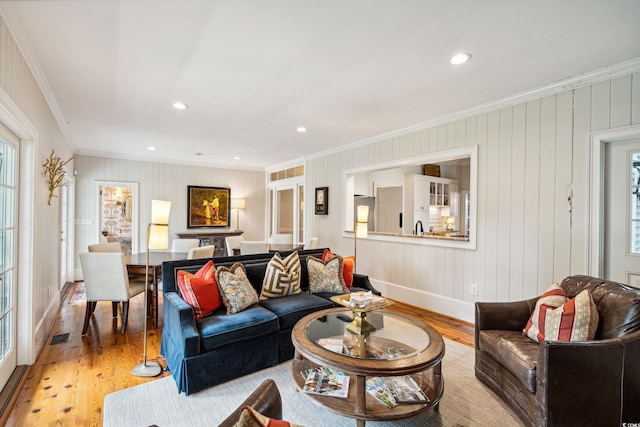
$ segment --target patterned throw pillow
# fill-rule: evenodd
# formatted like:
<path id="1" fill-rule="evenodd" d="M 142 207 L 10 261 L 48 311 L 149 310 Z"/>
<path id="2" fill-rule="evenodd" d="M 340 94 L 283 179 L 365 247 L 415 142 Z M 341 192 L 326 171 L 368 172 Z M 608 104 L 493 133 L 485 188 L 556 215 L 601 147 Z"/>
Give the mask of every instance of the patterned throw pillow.
<path id="1" fill-rule="evenodd" d="M 349 292 L 343 278 L 343 260 L 341 256 L 336 256 L 324 262 L 320 259 L 308 255 L 307 260 L 307 264 L 309 279 L 309 291 L 312 293 L 335 293 L 344 294 Z"/>
<path id="2" fill-rule="evenodd" d="M 250 406 L 244 406 L 241 411 L 239 420 L 233 427 L 303 427 L 298 425 L 290 423 L 286 421 L 272 419 L 261 414 Z"/>
<path id="3" fill-rule="evenodd" d="M 234 263 L 231 268 L 219 267 L 216 271 L 216 278 L 223 302 L 227 309 L 228 315 L 237 313 L 258 302 L 258 296 L 255 290 L 250 283 L 246 275 L 246 271 L 241 263 Z"/>
<path id="4" fill-rule="evenodd" d="M 354 270 L 355 258 L 354 256 L 351 256 L 343 258 L 343 277 L 345 284 L 348 288 L 352 287 Z M 328 249 L 324 249 L 322 257 L 322 261 L 326 261 L 336 256 L 336 255 Z"/>
<path id="5" fill-rule="evenodd" d="M 267 266 L 264 278 L 260 299 L 263 300 L 301 293 L 300 281 L 301 283 L 301 267 L 297 250 L 284 259 L 280 257 L 279 253 L 275 253 Z"/>
<path id="6" fill-rule="evenodd" d="M 545 340 L 554 341 L 584 341 L 593 339 L 598 325 L 599 319 L 597 308 L 589 291 L 585 289 L 572 299 L 567 299 L 559 285 L 555 284 L 540 297 L 524 331 L 528 337 L 538 342 Z"/>
<path id="7" fill-rule="evenodd" d="M 218 287 L 215 278 L 209 280 L 199 277 L 195 274 L 183 271 L 178 271 L 178 286 L 183 299 L 194 309 L 194 316 L 196 320 L 213 312 L 222 306 L 222 302 Z"/>

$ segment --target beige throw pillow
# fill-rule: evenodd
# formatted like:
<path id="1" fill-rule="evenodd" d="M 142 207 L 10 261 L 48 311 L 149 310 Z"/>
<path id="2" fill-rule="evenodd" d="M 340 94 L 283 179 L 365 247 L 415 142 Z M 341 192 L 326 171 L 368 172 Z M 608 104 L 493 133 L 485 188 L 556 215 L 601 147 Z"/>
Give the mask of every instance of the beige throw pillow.
<path id="1" fill-rule="evenodd" d="M 336 256 L 326 261 L 311 256 L 307 256 L 307 262 L 309 281 L 309 291 L 312 293 L 332 293 L 345 294 L 350 292 L 346 285 L 343 278 L 343 258 L 340 256 Z"/>
<path id="2" fill-rule="evenodd" d="M 250 283 L 246 275 L 246 271 L 241 263 L 234 263 L 231 268 L 219 267 L 216 271 L 216 278 L 223 302 L 227 309 L 228 315 L 237 313 L 257 303 L 258 303 L 258 296 L 255 290 Z"/>
<path id="3" fill-rule="evenodd" d="M 279 253 L 275 253 L 267 266 L 260 296 L 261 301 L 271 298 L 276 298 L 300 293 L 301 289 L 300 285 L 301 279 L 301 267 L 297 250 L 284 259 L 280 257 Z"/>

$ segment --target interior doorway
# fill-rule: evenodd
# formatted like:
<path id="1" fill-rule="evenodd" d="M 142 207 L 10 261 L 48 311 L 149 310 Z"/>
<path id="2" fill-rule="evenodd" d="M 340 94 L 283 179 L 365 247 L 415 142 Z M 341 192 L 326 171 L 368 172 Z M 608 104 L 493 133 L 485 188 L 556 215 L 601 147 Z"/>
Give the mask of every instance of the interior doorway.
<path id="1" fill-rule="evenodd" d="M 96 222 L 98 231 L 98 241 L 102 243 L 116 242 L 120 244 L 124 254 L 138 253 L 138 219 L 138 183 L 128 182 L 115 182 L 97 181 L 98 218 Z"/>

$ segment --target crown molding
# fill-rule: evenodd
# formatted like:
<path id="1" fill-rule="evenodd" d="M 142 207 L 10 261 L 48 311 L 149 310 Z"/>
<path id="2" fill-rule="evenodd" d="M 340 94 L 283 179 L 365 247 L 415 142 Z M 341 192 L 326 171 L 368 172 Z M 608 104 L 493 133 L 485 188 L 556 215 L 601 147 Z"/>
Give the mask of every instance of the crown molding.
<path id="1" fill-rule="evenodd" d="M 553 83 L 488 102 L 474 106 L 403 128 L 398 129 L 379 135 L 345 144 L 306 156 L 307 161 L 333 154 L 339 153 L 377 142 L 387 140 L 452 122 L 472 116 L 489 112 L 549 96 L 591 85 L 640 71 L 640 57 L 572 77 Z"/>

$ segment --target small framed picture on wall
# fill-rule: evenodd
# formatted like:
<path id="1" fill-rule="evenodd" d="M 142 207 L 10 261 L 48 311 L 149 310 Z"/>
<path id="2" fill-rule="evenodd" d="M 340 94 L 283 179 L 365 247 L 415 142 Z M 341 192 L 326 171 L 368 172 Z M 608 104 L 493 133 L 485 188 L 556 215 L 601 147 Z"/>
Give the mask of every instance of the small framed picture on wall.
<path id="1" fill-rule="evenodd" d="M 328 215 L 328 187 L 317 187 L 315 190 L 315 215 Z"/>

